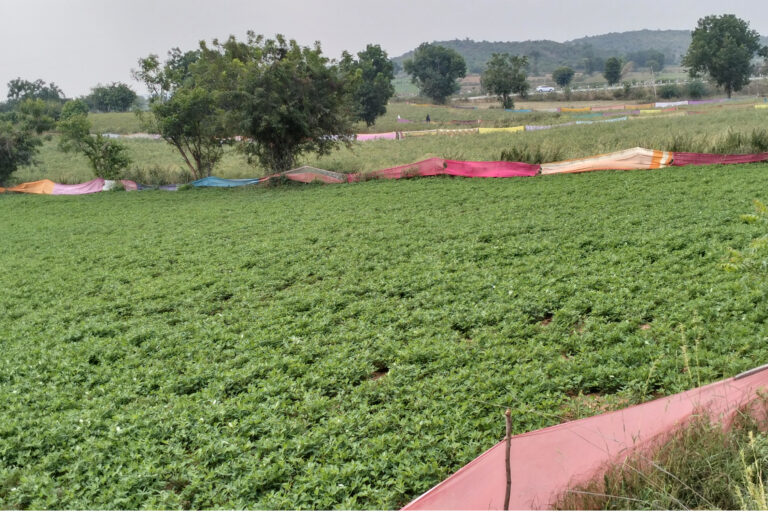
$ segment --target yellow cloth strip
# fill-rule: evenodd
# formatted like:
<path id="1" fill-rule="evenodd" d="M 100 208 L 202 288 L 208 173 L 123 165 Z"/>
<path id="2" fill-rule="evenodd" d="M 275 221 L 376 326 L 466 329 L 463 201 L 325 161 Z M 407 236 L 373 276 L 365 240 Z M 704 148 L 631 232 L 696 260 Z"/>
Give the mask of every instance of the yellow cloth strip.
<path id="1" fill-rule="evenodd" d="M 639 112 L 641 115 L 645 115 L 658 114 L 662 112 L 661 110 L 653 109 L 644 109 L 639 111 Z"/>
<path id="2" fill-rule="evenodd" d="M 764 103 L 762 104 L 758 104 L 753 107 L 756 109 L 768 109 L 768 103 Z"/>
<path id="3" fill-rule="evenodd" d="M 479 127 L 479 133 L 482 134 L 488 133 L 507 132 L 519 132 L 525 130 L 525 126 L 514 126 L 516 127 L 496 128 L 489 128 Z"/>
<path id="4" fill-rule="evenodd" d="M 572 108 L 568 107 L 563 107 L 559 110 L 564 113 L 574 113 L 589 112 L 591 111 L 591 107 Z"/>

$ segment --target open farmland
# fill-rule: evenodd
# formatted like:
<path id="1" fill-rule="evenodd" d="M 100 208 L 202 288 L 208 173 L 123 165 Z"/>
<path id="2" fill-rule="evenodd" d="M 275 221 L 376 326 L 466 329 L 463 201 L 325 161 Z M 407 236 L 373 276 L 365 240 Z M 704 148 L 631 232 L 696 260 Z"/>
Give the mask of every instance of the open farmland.
<path id="1" fill-rule="evenodd" d="M 495 180 L 423 179 L 340 185 L 183 192 L 106 193 L 77 197 L 0 195 L 0 403 L 0 508 L 396 508 L 476 457 L 504 434 L 500 404 L 512 404 L 516 433 L 659 395 L 677 392 L 752 368 L 768 360 L 766 283 L 720 269 L 729 247 L 742 248 L 762 233 L 762 226 L 738 221 L 768 189 L 768 165 L 756 164 Z"/>

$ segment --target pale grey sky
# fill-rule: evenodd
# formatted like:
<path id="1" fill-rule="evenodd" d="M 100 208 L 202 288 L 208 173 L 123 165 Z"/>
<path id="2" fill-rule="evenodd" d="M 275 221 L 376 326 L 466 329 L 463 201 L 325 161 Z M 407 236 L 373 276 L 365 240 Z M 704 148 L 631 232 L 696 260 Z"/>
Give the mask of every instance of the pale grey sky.
<path id="1" fill-rule="evenodd" d="M 751 27 L 764 35 L 768 34 L 767 0 L 629 0 L 271 0 L 0 0 L 0 101 L 7 95 L 7 82 L 16 77 L 54 81 L 70 98 L 85 94 L 97 83 L 124 81 L 143 92 L 129 77 L 139 58 L 154 52 L 162 56 L 171 48 L 193 49 L 201 39 L 225 38 L 231 34 L 241 37 L 250 29 L 270 37 L 279 32 L 304 44 L 320 40 L 325 54 L 336 59 L 342 50 L 359 51 L 368 43 L 378 43 L 394 58 L 423 42 L 467 37 L 475 40 L 508 41 L 535 39 L 568 40 L 588 35 L 643 29 L 693 29 L 698 18 L 711 14 L 732 13 L 750 22 Z"/>

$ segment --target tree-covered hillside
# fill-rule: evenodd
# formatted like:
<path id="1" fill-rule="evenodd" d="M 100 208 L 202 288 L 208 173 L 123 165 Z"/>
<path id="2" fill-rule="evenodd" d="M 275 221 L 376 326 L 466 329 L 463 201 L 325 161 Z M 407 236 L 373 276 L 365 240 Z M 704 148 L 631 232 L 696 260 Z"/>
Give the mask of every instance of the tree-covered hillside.
<path id="1" fill-rule="evenodd" d="M 601 71 L 604 59 L 613 56 L 620 56 L 632 60 L 632 56 L 650 50 L 656 50 L 663 53 L 665 65 L 678 64 L 690 45 L 691 35 L 690 30 L 640 30 L 584 37 L 561 43 L 549 40 L 510 42 L 475 41 L 468 39 L 435 42 L 438 44 L 455 50 L 465 58 L 469 73 L 479 73 L 483 71 L 487 61 L 493 53 L 506 53 L 529 56 L 531 73 L 550 73 L 560 65 L 567 65 L 581 71 Z M 412 56 L 412 51 L 392 59 L 399 64 Z M 768 44 L 768 38 L 763 38 L 763 44 Z"/>

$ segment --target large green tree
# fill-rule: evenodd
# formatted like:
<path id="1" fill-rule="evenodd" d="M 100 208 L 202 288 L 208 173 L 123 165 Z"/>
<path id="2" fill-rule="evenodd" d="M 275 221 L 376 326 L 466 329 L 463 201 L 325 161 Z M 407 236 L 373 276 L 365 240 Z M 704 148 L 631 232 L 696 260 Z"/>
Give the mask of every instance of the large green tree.
<path id="1" fill-rule="evenodd" d="M 210 81 L 209 66 L 199 66 L 202 54 L 207 48 L 201 42 L 201 49 L 183 53 L 177 48 L 171 49 L 164 64 L 155 54 L 139 60 L 139 68 L 133 71 L 133 77 L 145 83 L 150 93 L 150 111 L 148 115 L 138 112 L 148 129 L 157 133 L 178 151 L 191 175 L 196 179 L 209 176 L 223 155 L 223 148 L 231 135 L 224 122 L 225 112 L 218 104 L 218 96 L 222 92 L 215 81 Z"/>
<path id="2" fill-rule="evenodd" d="M 29 124 L 19 120 L 17 116 L 4 114 L 0 118 L 0 185 L 5 184 L 10 176 L 21 166 L 30 164 L 42 142 Z"/>
<path id="3" fill-rule="evenodd" d="M 318 42 L 312 48 L 299 46 L 293 39 L 289 41 L 279 34 L 274 41 L 249 33 L 247 47 L 255 58 L 246 64 L 237 92 L 239 97 L 234 103 L 236 117 L 240 118 L 239 133 L 245 137 L 241 147 L 249 157 L 256 158 L 267 171 L 284 171 L 294 167 L 297 157 L 303 153 L 327 154 L 341 144 L 352 141 L 355 108 L 349 94 L 349 86 L 344 72 L 323 55 Z"/>
<path id="4" fill-rule="evenodd" d="M 699 19 L 697 26 L 693 31 L 691 43 L 681 63 L 688 68 L 691 76 L 696 77 L 705 72 L 720 86 L 724 88 L 729 99 L 733 91 L 738 91 L 749 82 L 749 77 L 752 70 L 751 59 L 759 52 L 765 52 L 761 49 L 759 33 L 749 28 L 749 23 L 731 14 L 713 15 Z"/>
<path id="5" fill-rule="evenodd" d="M 86 102 L 92 110 L 102 112 L 124 112 L 129 111 L 137 99 L 137 94 L 125 83 L 114 82 L 105 86 L 100 84 L 91 89 L 91 93 L 84 98 Z"/>
<path id="6" fill-rule="evenodd" d="M 561 66 L 552 72 L 552 77 L 556 84 L 562 87 L 568 87 L 573 79 L 575 73 L 573 69 L 567 66 Z"/>
<path id="7" fill-rule="evenodd" d="M 506 53 L 502 54 L 494 53 L 488 63 L 486 69 L 481 76 L 481 88 L 486 92 L 496 96 L 504 108 L 513 108 L 514 104 L 512 95 L 516 93 L 525 96 L 529 88 L 525 71 L 528 61 L 526 56 L 513 56 Z"/>
<path id="8" fill-rule="evenodd" d="M 365 122 L 367 126 L 373 125 L 377 117 L 385 114 L 387 102 L 393 96 L 395 91 L 392 81 L 394 77 L 394 67 L 386 52 L 378 45 L 369 44 L 364 51 L 358 52 L 356 61 L 350 53 L 344 52 L 340 64 L 342 71 L 346 74 L 354 104 L 356 118 Z"/>
<path id="9" fill-rule="evenodd" d="M 609 85 L 613 85 L 619 83 L 622 73 L 622 63 L 620 59 L 616 57 L 611 57 L 606 60 L 604 65 L 603 76 L 607 81 Z"/>
<path id="10" fill-rule="evenodd" d="M 413 83 L 418 86 L 422 94 L 432 99 L 439 104 L 444 104 L 449 96 L 460 90 L 457 80 L 466 76 L 466 65 L 462 56 L 455 51 L 441 46 L 423 42 L 414 52 L 413 58 L 404 62 L 404 69 L 407 74 L 411 75 Z"/>

